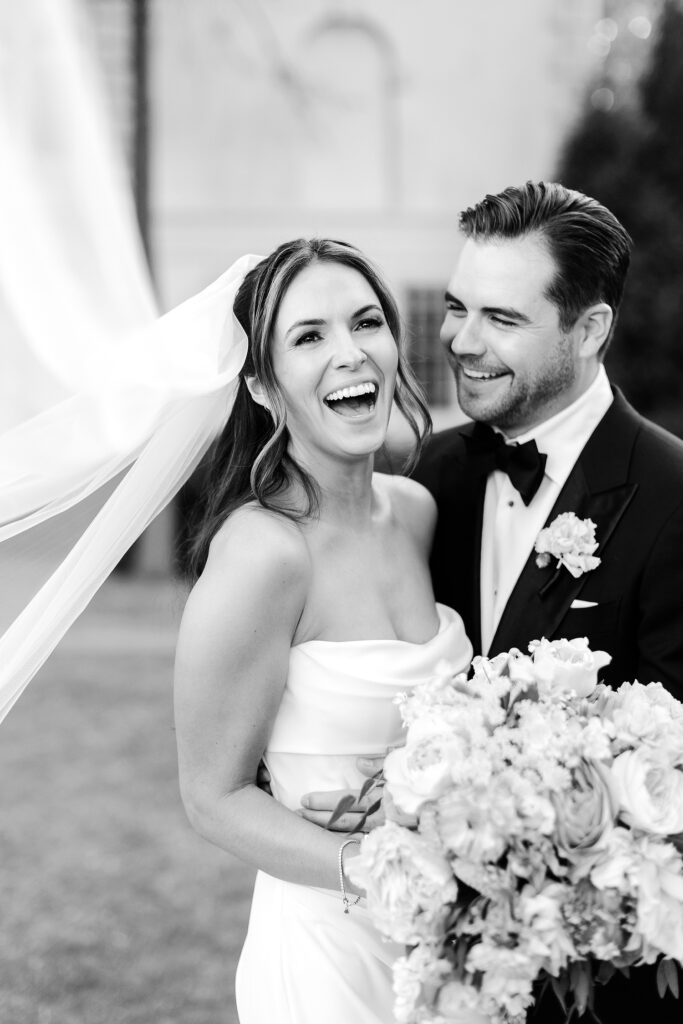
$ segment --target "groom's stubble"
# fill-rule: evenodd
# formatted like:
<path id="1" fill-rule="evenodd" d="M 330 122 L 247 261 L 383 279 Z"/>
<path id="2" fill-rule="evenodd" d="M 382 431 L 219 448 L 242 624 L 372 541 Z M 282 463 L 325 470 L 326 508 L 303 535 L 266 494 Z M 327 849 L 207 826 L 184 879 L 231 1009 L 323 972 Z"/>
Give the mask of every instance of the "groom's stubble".
<path id="1" fill-rule="evenodd" d="M 459 405 L 462 411 L 471 419 L 496 427 L 509 436 L 528 430 L 556 414 L 561 396 L 573 394 L 577 378 L 577 370 L 568 340 L 563 338 L 564 344 L 558 344 L 552 358 L 532 372 L 524 374 L 511 372 L 504 378 L 504 386 L 489 396 L 474 391 L 463 373 L 462 366 L 457 359 L 451 359 Z M 476 370 L 480 368 L 470 359 L 467 363 L 468 368 Z"/>

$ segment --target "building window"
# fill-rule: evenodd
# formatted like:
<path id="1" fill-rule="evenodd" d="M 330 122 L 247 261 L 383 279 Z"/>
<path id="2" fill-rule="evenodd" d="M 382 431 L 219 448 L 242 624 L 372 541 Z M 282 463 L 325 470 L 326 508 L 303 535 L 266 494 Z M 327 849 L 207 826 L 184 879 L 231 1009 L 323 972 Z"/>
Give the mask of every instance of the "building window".
<path id="1" fill-rule="evenodd" d="M 411 287 L 406 290 L 406 323 L 409 360 L 416 375 L 425 389 L 429 405 L 433 407 L 449 405 L 452 391 L 451 374 L 439 341 L 439 333 L 444 314 L 443 289 L 429 287 Z"/>

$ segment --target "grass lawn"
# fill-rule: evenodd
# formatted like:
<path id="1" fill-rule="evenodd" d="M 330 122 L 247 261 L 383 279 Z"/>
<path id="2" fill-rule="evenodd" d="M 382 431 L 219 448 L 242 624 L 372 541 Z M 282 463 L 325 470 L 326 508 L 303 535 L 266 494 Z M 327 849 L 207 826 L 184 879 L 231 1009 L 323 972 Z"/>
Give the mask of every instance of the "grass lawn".
<path id="1" fill-rule="evenodd" d="M 246 925 L 253 871 L 193 834 L 178 798 L 171 684 L 173 646 L 184 595 L 168 584 L 133 583 L 117 578 L 108 582 L 0 727 L 0 1024 L 236 1024 L 232 978 Z"/>

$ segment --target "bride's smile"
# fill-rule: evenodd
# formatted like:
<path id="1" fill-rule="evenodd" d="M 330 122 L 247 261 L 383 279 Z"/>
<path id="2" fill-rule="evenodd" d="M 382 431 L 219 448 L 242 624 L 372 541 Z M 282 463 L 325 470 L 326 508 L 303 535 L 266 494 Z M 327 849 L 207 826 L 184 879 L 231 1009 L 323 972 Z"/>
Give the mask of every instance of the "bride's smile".
<path id="1" fill-rule="evenodd" d="M 285 406 L 292 454 L 308 466 L 323 454 L 345 459 L 367 458 L 383 444 L 393 400 L 398 360 L 398 349 L 377 296 L 368 281 L 355 269 L 338 263 L 316 262 L 300 272 L 288 288 L 276 317 L 272 343 L 273 368 Z"/>

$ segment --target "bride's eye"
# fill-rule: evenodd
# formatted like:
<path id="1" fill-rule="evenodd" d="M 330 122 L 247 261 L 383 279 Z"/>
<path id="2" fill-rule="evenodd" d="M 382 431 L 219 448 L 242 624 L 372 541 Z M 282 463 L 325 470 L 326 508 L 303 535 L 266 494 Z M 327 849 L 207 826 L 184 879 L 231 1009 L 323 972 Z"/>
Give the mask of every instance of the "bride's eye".
<path id="1" fill-rule="evenodd" d="M 379 317 L 366 317 L 357 323 L 356 328 L 359 329 L 378 329 L 384 325 L 384 320 Z"/>
<path id="2" fill-rule="evenodd" d="M 300 345 L 309 344 L 321 339 L 321 336 L 319 332 L 315 331 L 310 331 L 303 334 L 296 339 L 295 343 L 295 347 Z"/>

